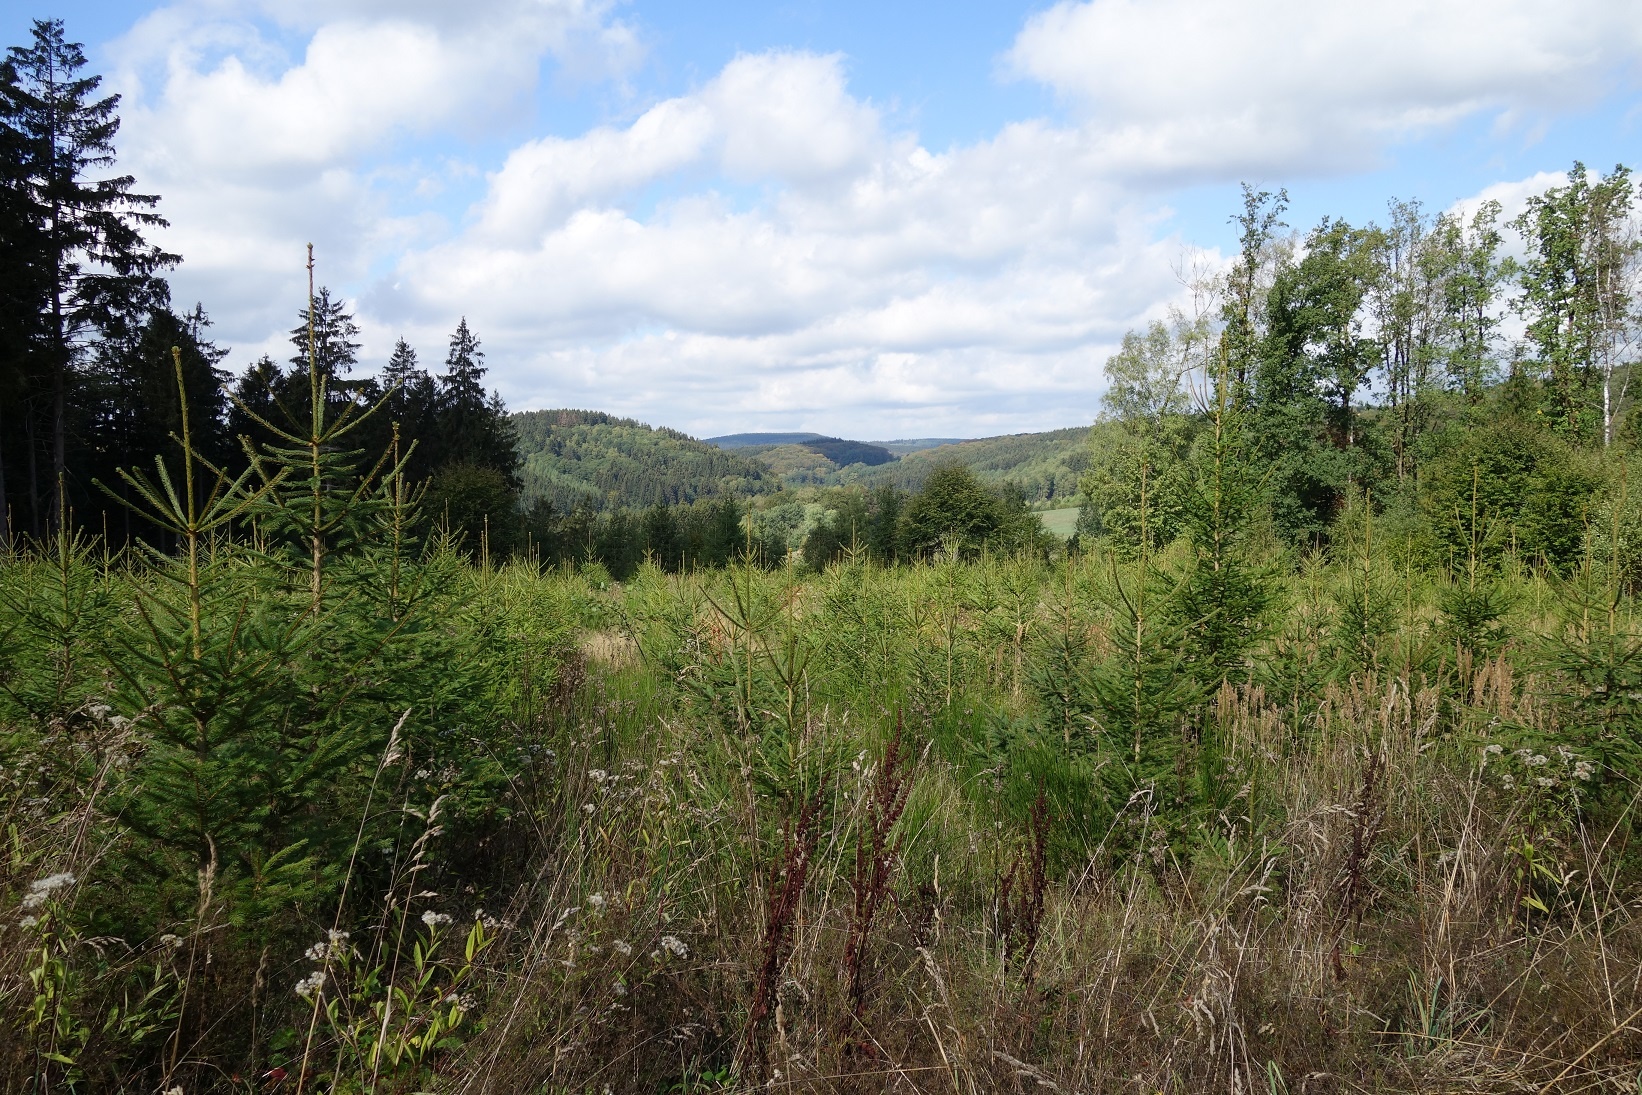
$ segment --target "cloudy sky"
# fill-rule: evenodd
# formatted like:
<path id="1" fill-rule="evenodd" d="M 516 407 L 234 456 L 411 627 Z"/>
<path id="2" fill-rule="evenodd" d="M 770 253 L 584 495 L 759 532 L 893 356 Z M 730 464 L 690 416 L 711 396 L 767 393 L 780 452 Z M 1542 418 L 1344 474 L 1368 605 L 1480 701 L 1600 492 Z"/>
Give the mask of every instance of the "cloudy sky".
<path id="1" fill-rule="evenodd" d="M 163 199 L 166 245 L 186 256 L 172 283 L 179 303 L 204 302 L 237 367 L 281 345 L 303 299 L 303 244 L 316 244 L 320 278 L 356 306 L 371 369 L 403 334 L 435 368 L 462 314 L 487 348 L 493 381 L 512 407 L 593 407 L 703 434 L 804 428 L 852 437 L 971 436 L 1083 424 L 1097 411 L 1101 362 L 1125 330 L 1161 315 L 1181 294 L 1176 269 L 1225 255 L 1239 180 L 1290 190 L 1297 229 L 1328 213 L 1367 222 L 1395 195 L 1440 209 L 1487 192 L 1516 202 L 1580 158 L 1596 168 L 1635 160 L 1642 145 L 1642 15 L 1635 0 L 1094 0 L 1090 2 L 591 0 L 63 0 L 51 9 L 0 14 L 9 42 L 24 41 L 30 16 L 60 15 L 122 102 L 121 166 Z"/>

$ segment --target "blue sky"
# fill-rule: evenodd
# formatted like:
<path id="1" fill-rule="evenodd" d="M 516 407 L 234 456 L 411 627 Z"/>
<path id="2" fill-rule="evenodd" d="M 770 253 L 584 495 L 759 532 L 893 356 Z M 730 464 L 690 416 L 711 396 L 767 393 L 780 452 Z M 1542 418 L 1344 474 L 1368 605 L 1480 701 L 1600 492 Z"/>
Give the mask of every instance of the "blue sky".
<path id="1" fill-rule="evenodd" d="M 172 281 L 181 302 L 203 301 L 236 367 L 275 351 L 302 298 L 302 244 L 316 243 L 322 280 L 354 302 L 371 368 L 402 334 L 436 367 L 456 318 L 466 315 L 488 349 L 493 381 L 514 407 L 597 407 L 704 435 L 759 429 L 806 429 L 857 437 L 979 435 L 1086 423 L 1098 409 L 1101 364 L 1124 332 L 1186 301 L 1174 268 L 1223 262 L 1240 179 L 1289 190 L 1296 229 L 1329 214 L 1366 222 L 1396 195 L 1440 209 L 1485 193 L 1515 207 L 1579 158 L 1598 169 L 1633 160 L 1642 136 L 1642 20 L 1631 3 L 1612 0 L 1389 0 L 1374 6 L 1306 0 L 1069 0 L 1063 3 L 726 3 L 632 0 L 189 0 L 153 5 L 66 0 L 49 10 L 0 15 L 9 42 L 23 41 L 32 15 L 59 15 L 125 103 L 121 166 L 164 198 L 168 245 L 186 257 Z"/>

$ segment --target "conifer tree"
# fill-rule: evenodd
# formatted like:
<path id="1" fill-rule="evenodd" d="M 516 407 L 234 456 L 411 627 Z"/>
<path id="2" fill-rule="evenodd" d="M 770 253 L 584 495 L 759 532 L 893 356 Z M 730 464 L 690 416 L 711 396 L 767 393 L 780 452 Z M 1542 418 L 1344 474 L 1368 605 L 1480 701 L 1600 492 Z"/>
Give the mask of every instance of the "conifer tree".
<path id="1" fill-rule="evenodd" d="M 400 435 L 406 442 L 415 441 L 415 451 L 408 454 L 406 476 L 412 482 L 422 482 L 429 478 L 440 461 L 436 422 L 437 391 L 432 377 L 420 367 L 416 351 L 401 337 L 397 341 L 380 379 L 387 399 L 386 409 L 391 420 L 399 425 Z"/>
<path id="2" fill-rule="evenodd" d="M 499 400 L 488 396 L 483 384 L 486 369 L 480 341 L 471 331 L 463 317 L 450 340 L 445 372 L 439 379 L 438 406 L 441 462 L 447 464 L 463 463 L 494 469 L 502 474 L 514 490 L 519 488 L 518 471 L 519 460 L 513 431 Z"/>
<path id="3" fill-rule="evenodd" d="M 299 311 L 299 324 L 289 332 L 289 339 L 294 351 L 290 360 L 296 378 L 305 380 L 311 358 L 324 381 L 334 385 L 357 365 L 360 345 L 356 340 L 360 332 L 353 315 L 339 297 L 334 300 L 328 287 L 321 286 L 314 293 L 310 326 L 310 309 L 305 307 Z"/>
<path id="4" fill-rule="evenodd" d="M 42 280 L 39 353 L 49 405 L 51 523 L 56 523 L 67 466 L 70 390 L 76 385 L 90 340 L 133 330 L 148 312 L 167 303 L 167 286 L 156 273 L 180 261 L 144 239 L 144 232 L 167 223 L 154 211 L 158 197 L 134 192 L 132 176 L 90 178 L 91 173 L 114 165 L 119 95 L 96 98 L 102 77 L 82 74 L 87 61 L 80 45 L 66 41 L 62 20 L 35 20 L 30 45 L 9 49 L 0 127 L 20 155 L 13 168 L 39 253 L 36 259 Z"/>

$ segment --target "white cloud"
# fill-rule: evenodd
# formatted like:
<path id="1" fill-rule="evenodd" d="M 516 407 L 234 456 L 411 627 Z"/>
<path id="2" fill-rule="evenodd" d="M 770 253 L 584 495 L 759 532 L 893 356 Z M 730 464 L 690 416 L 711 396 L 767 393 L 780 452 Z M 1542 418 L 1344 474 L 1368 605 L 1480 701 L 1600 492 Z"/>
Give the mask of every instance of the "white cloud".
<path id="1" fill-rule="evenodd" d="M 1596 95 L 1623 60 L 1642 54 L 1642 32 L 1596 0 L 1576 0 L 1572 17 L 1517 1 L 1429 6 L 1400 0 L 1367 11 L 1288 0 L 1109 0 L 1057 6 L 1028 21 L 1005 60 L 1011 72 L 1055 87 L 1074 107 L 1070 121 L 1016 120 L 986 138 L 933 152 L 849 86 L 844 57 L 781 50 L 737 56 L 689 92 L 640 104 L 618 121 L 523 140 L 486 164 L 448 163 L 433 153 L 441 141 L 467 148 L 524 120 L 541 67 L 622 86 L 642 51 L 639 35 L 604 0 L 187 0 L 149 16 L 119 45 L 127 164 L 174 222 L 164 241 L 188 258 L 175 283 L 182 303 L 203 298 L 241 362 L 265 348 L 280 354 L 302 289 L 302 243 L 318 243 L 323 282 L 359 293 L 367 355 L 380 359 L 401 332 L 436 362 L 455 319 L 464 313 L 485 342 L 494 379 L 514 406 L 587 405 L 710 434 L 765 425 L 879 436 L 995 432 L 1083 422 L 1095 414 L 1101 363 L 1125 330 L 1159 316 L 1181 293 L 1170 268 L 1185 247 L 1158 229 L 1166 185 L 1362 165 L 1394 142 L 1482 111 L 1530 125 L 1547 110 Z"/>
<path id="2" fill-rule="evenodd" d="M 1156 241 L 1147 207 L 1105 178 L 1076 133 L 1040 123 L 1009 125 L 993 139 L 936 154 L 908 135 L 885 134 L 877 111 L 847 94 L 838 58 L 775 52 L 738 58 L 697 93 L 661 103 L 624 128 L 602 127 L 577 138 L 541 140 L 515 151 L 493 177 L 471 228 L 450 241 L 406 254 L 393 275 L 397 288 L 366 299 L 379 314 L 399 316 L 428 342 L 461 311 L 486 340 L 505 391 L 521 407 L 586 403 L 712 432 L 760 422 L 866 433 L 1023 428 L 1043 424 L 1046 405 L 1060 424 L 1093 417 L 1101 358 L 1126 327 L 1156 313 L 1179 292 L 1169 268 L 1179 241 Z M 710 186 L 715 179 L 772 178 L 782 185 L 749 205 Z M 643 188 L 681 177 L 695 185 L 644 212 L 634 201 Z M 817 134 L 806 144 L 785 134 Z"/>
<path id="3" fill-rule="evenodd" d="M 1534 0 L 1386 0 L 1375 5 L 1334 0 L 1096 0 L 1064 1 L 1028 20 L 1005 59 L 1007 71 L 1054 87 L 1085 114 L 1090 136 L 1122 171 L 1181 176 L 1358 168 L 1373 164 L 1386 145 L 1481 112 L 1535 113 L 1594 101 L 1642 56 L 1642 19 L 1632 4 L 1601 0 L 1569 0 L 1553 6 Z"/>
<path id="4" fill-rule="evenodd" d="M 164 199 L 160 210 L 173 224 L 159 239 L 186 259 L 172 279 L 176 296 L 185 304 L 201 298 L 219 320 L 219 334 L 243 351 L 283 353 L 281 332 L 303 296 L 302 245 L 317 243 L 322 281 L 356 286 L 403 248 L 449 232 L 441 216 L 404 198 L 441 192 L 461 165 L 417 162 L 418 143 L 442 134 L 481 135 L 523 115 L 545 57 L 582 75 L 614 78 L 630 71 L 642 51 L 632 30 L 613 18 L 605 0 L 485 0 L 460 6 L 436 1 L 338 0 L 271 3 L 267 0 L 187 0 L 149 13 L 112 46 L 111 86 L 123 93 L 122 166 Z"/>

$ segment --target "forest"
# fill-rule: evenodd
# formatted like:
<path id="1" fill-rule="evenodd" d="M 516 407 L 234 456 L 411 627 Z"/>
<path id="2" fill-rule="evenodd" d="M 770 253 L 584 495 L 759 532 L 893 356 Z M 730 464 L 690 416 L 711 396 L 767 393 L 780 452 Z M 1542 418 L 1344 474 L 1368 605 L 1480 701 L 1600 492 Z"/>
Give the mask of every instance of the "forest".
<path id="1" fill-rule="evenodd" d="M 152 246 L 159 200 L 113 169 L 118 112 L 58 22 L 46 21 L 0 65 L 0 430 L 0 1090 L 23 1092 L 1123 1092 L 1636 1091 L 1642 1063 L 1642 847 L 1633 844 L 1642 775 L 1642 491 L 1642 412 L 1631 388 L 1642 310 L 1637 200 L 1629 170 L 1571 171 L 1508 219 L 1496 203 L 1438 213 L 1393 200 L 1382 223 L 1286 225 L 1287 194 L 1244 188 L 1234 256 L 1186 275 L 1181 307 L 1131 333 L 1088 381 L 1106 394 L 1081 451 L 1011 461 L 1075 476 L 1083 516 L 1070 542 L 1046 533 L 1031 508 L 1039 489 L 948 460 L 913 478 L 789 487 L 740 456 L 593 411 L 511 415 L 486 388 L 483 346 L 463 319 L 433 374 L 404 341 L 368 376 L 349 306 L 317 282 L 292 311 L 291 357 L 228 370 L 201 307 L 176 311 L 164 275 L 181 259 Z"/>

